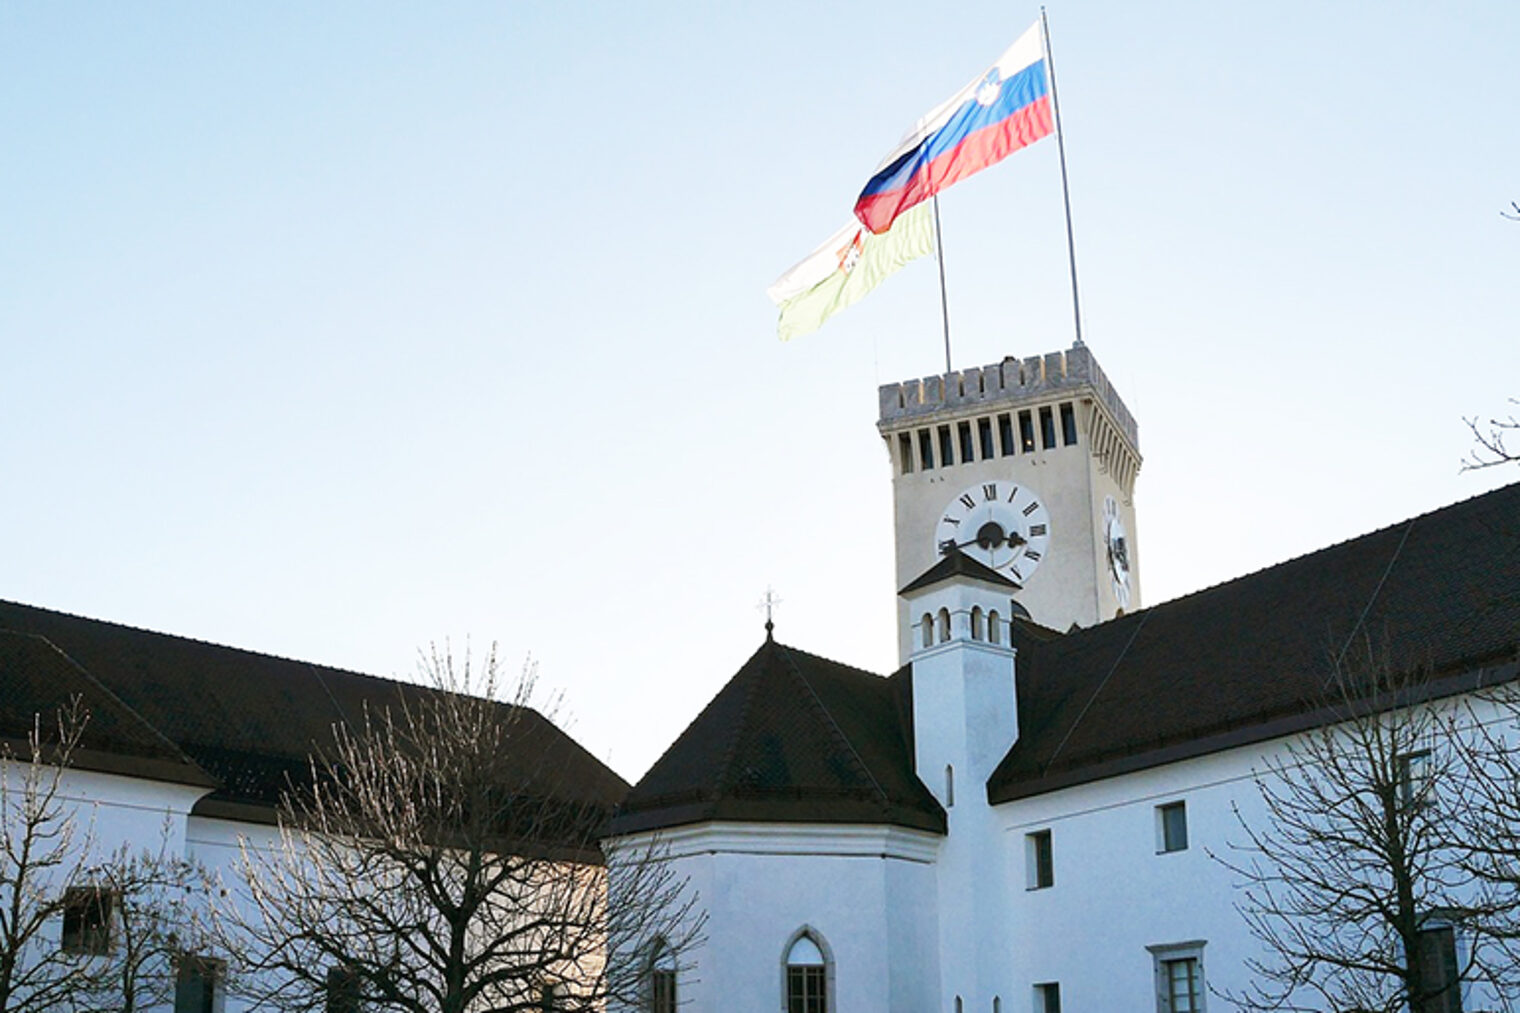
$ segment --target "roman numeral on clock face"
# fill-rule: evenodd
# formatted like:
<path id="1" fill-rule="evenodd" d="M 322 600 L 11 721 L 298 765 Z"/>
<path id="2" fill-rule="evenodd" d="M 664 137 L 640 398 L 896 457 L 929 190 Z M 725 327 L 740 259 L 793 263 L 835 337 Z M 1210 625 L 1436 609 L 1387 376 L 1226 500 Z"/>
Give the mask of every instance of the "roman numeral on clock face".
<path id="1" fill-rule="evenodd" d="M 947 523 L 957 527 L 961 523 L 960 519 L 947 515 L 942 518 L 942 523 Z"/>
<path id="2" fill-rule="evenodd" d="M 1015 485 L 1011 489 L 1006 501 L 1006 502 L 1011 503 L 1013 502 L 1019 490 L 1019 486 Z"/>
<path id="3" fill-rule="evenodd" d="M 1030 526 L 1030 538 L 1045 536 L 1047 533 L 1047 525 L 1041 524 L 1034 524 Z"/>
<path id="4" fill-rule="evenodd" d="M 967 493 L 962 495 L 959 500 L 966 508 L 970 509 L 975 506 L 975 501 L 971 494 Z"/>
<path id="5" fill-rule="evenodd" d="M 1027 550 L 1024 554 L 1027 559 L 1034 561 L 1039 561 L 1042 557 L 1040 552 L 1033 550 Z"/>
<path id="6" fill-rule="evenodd" d="M 983 484 L 984 497 L 988 501 L 994 501 L 997 497 L 997 487 L 994 482 L 993 484 Z"/>
<path id="7" fill-rule="evenodd" d="M 1038 501 L 1033 501 L 1025 507 L 1022 512 L 1024 516 L 1029 516 L 1041 507 Z"/>

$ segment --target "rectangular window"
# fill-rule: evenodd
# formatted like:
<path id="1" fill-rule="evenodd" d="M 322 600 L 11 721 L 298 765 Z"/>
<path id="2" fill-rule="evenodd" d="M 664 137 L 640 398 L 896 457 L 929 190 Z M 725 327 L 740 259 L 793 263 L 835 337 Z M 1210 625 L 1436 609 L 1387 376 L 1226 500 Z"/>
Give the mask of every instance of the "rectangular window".
<path id="1" fill-rule="evenodd" d="M 1462 1013 L 1462 999 L 1454 929 L 1450 926 L 1437 926 L 1420 930 L 1418 940 L 1420 965 L 1426 986 L 1434 993 L 1421 1007 L 1427 1013 Z"/>
<path id="2" fill-rule="evenodd" d="M 1075 445 L 1078 441 L 1074 409 L 1072 403 L 1066 402 L 1059 406 L 1063 444 L 1067 446 Z"/>
<path id="3" fill-rule="evenodd" d="M 1035 1000 L 1034 1007 L 1035 1013 L 1060 1013 L 1061 1008 L 1059 983 L 1043 983 L 1034 985 L 1035 993 Z"/>
<path id="4" fill-rule="evenodd" d="M 998 418 L 998 426 L 1001 456 L 1010 456 L 1016 454 L 1016 448 L 1011 417 L 1007 414 L 1000 414 Z"/>
<path id="5" fill-rule="evenodd" d="M 1032 415 L 1030 411 L 1024 410 L 1018 413 L 1021 447 L 1023 453 L 1033 452 L 1036 448 Z"/>
<path id="6" fill-rule="evenodd" d="M 970 463 L 975 460 L 974 448 L 972 440 L 972 429 L 969 421 L 963 421 L 958 424 L 958 431 L 961 463 Z"/>
<path id="7" fill-rule="evenodd" d="M 951 431 L 948 425 L 938 427 L 938 434 L 939 456 L 942 467 L 951 467 L 955 462 L 954 449 Z"/>
<path id="8" fill-rule="evenodd" d="M 1201 941 L 1146 947 L 1152 955 L 1154 963 L 1156 1006 L 1158 1013 L 1202 1013 L 1206 1008 L 1207 991 L 1202 956 L 1205 943 Z"/>
<path id="9" fill-rule="evenodd" d="M 898 446 L 901 474 L 907 474 L 912 473 L 914 469 L 912 440 L 910 435 L 906 433 L 901 433 L 898 438 L 899 448 Z"/>
<path id="10" fill-rule="evenodd" d="M 923 470 L 931 470 L 934 466 L 933 448 L 929 430 L 923 429 L 918 431 L 918 435 L 921 465 Z"/>
<path id="11" fill-rule="evenodd" d="M 1188 836 L 1186 807 L 1184 802 L 1175 802 L 1156 807 L 1158 838 L 1158 851 L 1162 853 L 1181 851 L 1188 849 Z"/>
<path id="12" fill-rule="evenodd" d="M 1423 804 L 1431 782 L 1431 755 L 1429 750 L 1419 750 L 1402 755 L 1397 758 L 1400 800 L 1406 806 Z"/>
<path id="13" fill-rule="evenodd" d="M 114 896 L 111 891 L 96 887 L 68 888 L 64 894 L 61 948 L 66 953 L 84 955 L 104 955 L 111 951 L 111 926 L 114 903 Z"/>
<path id="14" fill-rule="evenodd" d="M 173 1013 L 213 1013 L 217 989 L 223 974 L 222 962 L 189 954 L 181 954 L 176 959 L 176 974 Z"/>
<path id="15" fill-rule="evenodd" d="M 1025 835 L 1027 888 L 1031 890 L 1052 887 L 1054 882 L 1052 840 L 1050 830 L 1043 830 Z"/>
<path id="16" fill-rule="evenodd" d="M 676 971 L 668 969 L 657 969 L 652 972 L 651 987 L 651 1013 L 677 1013 Z"/>
<path id="17" fill-rule="evenodd" d="M 1054 449 L 1057 445 L 1056 434 L 1052 410 L 1047 406 L 1039 409 L 1039 415 L 1043 449 Z"/>
<path id="18" fill-rule="evenodd" d="M 358 975 L 348 967 L 336 966 L 328 969 L 325 981 L 325 1013 L 360 1013 L 360 985 Z"/>
<path id="19" fill-rule="evenodd" d="M 787 1013 L 827 1013 L 825 990 L 825 968 L 821 966 L 799 965 L 788 965 L 787 970 Z"/>
<path id="20" fill-rule="evenodd" d="M 540 988 L 539 999 L 539 1010 L 543 1013 L 552 1013 L 560 1009 L 556 985 L 545 985 Z"/>
<path id="21" fill-rule="evenodd" d="M 1162 961 L 1165 1003 L 1163 1009 L 1164 1013 L 1196 1013 L 1202 1009 L 1202 997 L 1201 978 L 1198 958 L 1188 957 Z"/>
<path id="22" fill-rule="evenodd" d="M 994 449 L 991 419 L 985 417 L 977 420 L 981 459 L 986 460 L 994 457 Z"/>

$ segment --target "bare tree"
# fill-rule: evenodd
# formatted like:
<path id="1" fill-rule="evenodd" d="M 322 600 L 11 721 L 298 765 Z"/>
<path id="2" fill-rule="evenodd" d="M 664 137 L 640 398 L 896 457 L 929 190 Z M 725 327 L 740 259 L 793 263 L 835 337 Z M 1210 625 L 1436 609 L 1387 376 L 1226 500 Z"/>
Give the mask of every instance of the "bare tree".
<path id="1" fill-rule="evenodd" d="M 81 740 L 89 716 L 78 697 L 56 714 L 56 722 L 45 730 L 39 715 L 28 736 L 28 755 L 17 757 L 8 747 L 0 749 L 0 1013 L 30 1013 L 68 1006 L 99 982 L 100 967 L 65 952 L 51 932 L 64 915 L 70 886 L 78 880 L 78 869 L 91 846 L 91 827 L 80 827 L 63 792 L 66 771 Z"/>
<path id="2" fill-rule="evenodd" d="M 1512 414 L 1506 417 L 1492 417 L 1485 420 L 1478 417 L 1464 418 L 1464 422 L 1471 430 L 1476 446 L 1463 461 L 1462 470 L 1478 470 L 1520 460 L 1520 454 L 1507 448 L 1506 439 L 1520 428 L 1520 420 Z M 1512 398 L 1511 404 L 1520 404 Z"/>
<path id="3" fill-rule="evenodd" d="M 125 846 L 110 854 L 98 855 L 93 821 L 65 796 L 66 779 L 87 729 L 89 713 L 78 696 L 57 711 L 52 724 L 35 717 L 24 757 L 0 746 L 0 1013 L 27 1013 L 57 1009 L 132 1011 L 167 999 L 174 955 L 198 936 L 190 910 L 205 894 L 207 878 L 195 863 L 169 853 L 168 822 L 157 852 Z"/>
<path id="4" fill-rule="evenodd" d="M 357 1008 L 438 1013 L 553 1009 L 589 1012 L 638 990 L 630 972 L 605 959 L 628 939 L 658 936 L 679 953 L 700 937 L 702 919 L 685 884 L 654 851 L 618 862 L 620 907 L 610 909 L 606 867 L 598 843 L 609 814 L 604 804 L 585 800 L 565 771 L 551 767 L 553 729 L 530 708 L 535 681 L 528 665 L 503 704 L 496 699 L 500 681 L 494 647 L 477 669 L 435 649 L 422 662 L 431 689 L 400 692 L 391 706 L 367 712 L 352 726 L 335 727 L 333 746 L 314 759 L 310 785 L 289 792 L 281 809 L 278 847 L 244 846 L 239 871 L 244 881 L 240 912 L 229 918 L 235 946 L 249 956 L 233 987 L 259 1007 L 295 1011 Z"/>
<path id="5" fill-rule="evenodd" d="M 1338 1010 L 1386 1013 L 1444 1013 L 1458 1009 L 1457 980 L 1490 977 L 1493 949 L 1470 929 L 1494 916 L 1452 819 L 1472 790 L 1472 771 L 1461 743 L 1467 732 L 1463 709 L 1429 702 L 1429 675 L 1394 672 L 1366 641 L 1336 661 L 1319 707 L 1325 723 L 1291 739 L 1254 774 L 1264 816 L 1253 820 L 1235 808 L 1244 839 L 1216 857 L 1238 877 L 1238 909 L 1263 955 L 1246 961 L 1252 979 L 1244 989 L 1222 996 L 1244 1010 Z M 1455 946 L 1456 931 L 1464 933 L 1464 947 Z"/>

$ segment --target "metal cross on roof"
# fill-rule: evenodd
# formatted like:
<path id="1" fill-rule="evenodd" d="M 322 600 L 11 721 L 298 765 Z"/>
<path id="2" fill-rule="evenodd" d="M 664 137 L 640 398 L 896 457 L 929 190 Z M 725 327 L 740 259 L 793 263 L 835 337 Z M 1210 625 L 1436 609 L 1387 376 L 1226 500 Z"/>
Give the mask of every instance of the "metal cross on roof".
<path id="1" fill-rule="evenodd" d="M 775 593 L 772 587 L 768 586 L 762 599 L 756 607 L 765 611 L 766 617 L 765 627 L 767 638 L 771 640 L 774 628 L 773 613 L 775 608 L 781 604 L 782 600 Z"/>

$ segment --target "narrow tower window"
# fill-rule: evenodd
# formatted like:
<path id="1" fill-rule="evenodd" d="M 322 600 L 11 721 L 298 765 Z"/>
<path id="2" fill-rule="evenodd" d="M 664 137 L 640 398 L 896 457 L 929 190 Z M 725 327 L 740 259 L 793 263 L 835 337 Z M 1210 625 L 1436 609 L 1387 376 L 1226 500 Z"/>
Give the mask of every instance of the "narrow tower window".
<path id="1" fill-rule="evenodd" d="M 1056 434 L 1052 410 L 1047 406 L 1039 409 L 1039 413 L 1042 441 L 1043 449 L 1051 449 L 1057 446 Z"/>
<path id="2" fill-rule="evenodd" d="M 929 430 L 923 429 L 918 431 L 921 468 L 925 470 L 931 470 L 934 466 L 933 448 Z"/>
<path id="3" fill-rule="evenodd" d="M 945 770 L 945 803 L 947 807 L 954 807 L 954 773 L 952 765 L 946 765 Z"/>
<path id="4" fill-rule="evenodd" d="M 938 613 L 939 640 L 941 643 L 950 641 L 951 631 L 951 626 L 950 615 L 947 609 L 943 608 Z"/>
<path id="5" fill-rule="evenodd" d="M 899 444 L 899 453 L 901 473 L 908 474 L 914 471 L 912 436 L 906 433 L 901 433 L 898 438 Z"/>
<path id="6" fill-rule="evenodd" d="M 971 425 L 969 421 L 962 421 L 957 425 L 960 449 L 960 457 L 961 463 L 972 463 L 975 459 L 973 446 Z"/>
<path id="7" fill-rule="evenodd" d="M 978 430 L 981 459 L 986 460 L 994 457 L 994 449 L 992 433 L 992 427 L 990 418 L 983 417 L 978 420 Z"/>
<path id="8" fill-rule="evenodd" d="M 1070 447 L 1078 442 L 1076 422 L 1073 405 L 1069 402 L 1060 404 L 1060 415 L 1063 444 Z"/>
<path id="9" fill-rule="evenodd" d="M 942 467 L 951 467 L 955 462 L 953 442 L 950 428 L 947 424 L 938 427 L 938 433 L 939 455 Z"/>
<path id="10" fill-rule="evenodd" d="M 988 613 L 988 641 L 993 644 L 1001 644 L 1001 639 L 1000 625 L 1001 621 L 998 611 L 993 610 Z"/>
<path id="11" fill-rule="evenodd" d="M 971 613 L 971 636 L 973 640 L 979 640 L 983 639 L 983 612 L 979 606 L 974 606 Z"/>
<path id="12" fill-rule="evenodd" d="M 921 629 L 921 633 L 922 647 L 927 648 L 931 647 L 934 643 L 933 636 L 933 617 L 926 612 L 922 617 L 920 625 Z"/>
<path id="13" fill-rule="evenodd" d="M 1010 456 L 1016 454 L 1016 447 L 1011 417 L 1007 414 L 1000 414 L 998 418 L 998 426 L 1001 456 Z"/>
<path id="14" fill-rule="evenodd" d="M 1022 452 L 1027 453 L 1033 452 L 1036 448 L 1032 413 L 1028 410 L 1019 411 L 1019 424 L 1021 447 Z"/>

